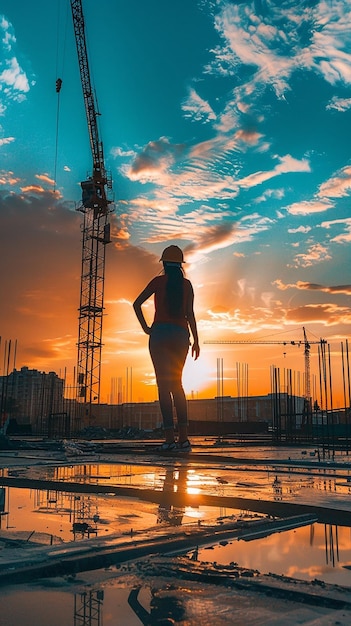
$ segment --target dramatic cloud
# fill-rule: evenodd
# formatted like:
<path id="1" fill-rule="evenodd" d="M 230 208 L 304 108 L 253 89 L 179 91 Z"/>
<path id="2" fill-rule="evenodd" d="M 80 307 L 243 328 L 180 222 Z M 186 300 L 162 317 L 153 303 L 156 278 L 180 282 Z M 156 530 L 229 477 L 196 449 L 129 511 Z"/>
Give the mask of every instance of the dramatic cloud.
<path id="1" fill-rule="evenodd" d="M 216 115 L 211 107 L 208 102 L 202 99 L 200 95 L 192 88 L 190 87 L 188 97 L 182 104 L 182 109 L 187 117 L 197 122 L 199 121 L 205 123 L 216 119 Z"/>
<path id="2" fill-rule="evenodd" d="M 8 137 L 4 138 L 0 138 L 0 147 L 4 145 L 6 145 L 11 143 L 16 140 L 15 139 L 14 137 Z"/>
<path id="3" fill-rule="evenodd" d="M 156 180 L 166 172 L 176 159 L 184 150 L 184 146 L 179 144 L 177 145 L 171 144 L 167 138 L 162 137 L 157 141 L 152 141 L 147 144 L 141 153 L 137 155 L 132 164 L 129 171 L 129 175 L 132 180 L 139 180 L 142 182 Z"/>
<path id="4" fill-rule="evenodd" d="M 297 323 L 301 322 L 304 323 L 319 323 L 326 326 L 347 325 L 351 325 L 351 309 L 348 307 L 325 303 L 327 304 L 310 304 L 295 308 L 291 308 L 287 313 L 287 321 Z"/>
<path id="5" fill-rule="evenodd" d="M 236 228 L 235 224 L 225 223 L 214 226 L 209 226 L 206 231 L 202 236 L 195 236 L 195 243 L 188 245 L 185 249 L 187 253 L 209 253 L 222 248 L 230 246 L 234 241 L 234 235 Z"/>
<path id="6" fill-rule="evenodd" d="M 233 4 L 223 0 L 219 3 L 219 10 L 215 18 L 216 28 L 224 43 L 213 50 L 214 60 L 207 66 L 206 71 L 226 75 L 237 74 L 239 66 L 249 66 L 256 69 L 251 84 L 247 82 L 246 90 L 257 93 L 267 85 L 272 86 L 278 97 L 282 97 L 284 93 L 290 89 L 290 80 L 293 72 L 298 69 L 304 69 L 322 75 L 327 82 L 334 84 L 340 81 L 350 85 L 351 79 L 351 36 L 349 26 L 351 14 L 351 9 L 347 0 L 325 0 L 311 4 L 297 3 L 293 0 L 282 0 L 278 3 L 272 0 L 267 0 L 264 4 L 253 2 Z"/>
<path id="7" fill-rule="evenodd" d="M 294 158 L 289 155 L 279 157 L 279 162 L 272 170 L 268 171 L 255 172 L 240 180 L 239 183 L 241 187 L 252 187 L 261 184 L 275 176 L 291 172 L 310 172 L 310 165 L 306 159 L 299 160 Z"/>
<path id="8" fill-rule="evenodd" d="M 320 184 L 318 195 L 322 197 L 332 197 L 330 198 L 342 197 L 351 194 L 351 166 L 346 166 L 334 177 L 331 178 L 321 185 Z"/>
<path id="9" fill-rule="evenodd" d="M 351 98 L 343 98 L 335 96 L 334 96 L 328 104 L 326 108 L 328 109 L 326 110 L 333 110 L 333 109 L 339 112 L 344 112 L 350 109 L 351 107 Z"/>
<path id="10" fill-rule="evenodd" d="M 295 216 L 300 215 L 309 215 L 314 213 L 318 213 L 326 211 L 334 206 L 333 204 L 327 201 L 316 200 L 305 201 L 297 202 L 285 207 L 290 214 Z"/>
<path id="11" fill-rule="evenodd" d="M 116 158 L 128 158 L 133 157 L 133 159 L 136 155 L 136 154 L 134 150 L 125 150 L 122 148 L 117 146 L 111 149 L 111 155 Z"/>
<path id="12" fill-rule="evenodd" d="M 55 185 L 55 181 L 51 178 L 50 178 L 48 174 L 36 174 L 35 177 L 43 182 L 45 182 L 50 185 Z"/>
<path id="13" fill-rule="evenodd" d="M 0 185 L 7 186 L 12 186 L 18 184 L 20 181 L 19 177 L 15 177 L 13 172 L 11 171 L 0 171 Z"/>
<path id="14" fill-rule="evenodd" d="M 334 294 L 342 294 L 351 295 L 351 284 L 345 285 L 341 285 L 327 286 L 319 284 L 300 281 L 298 281 L 295 283 L 291 283 L 285 284 L 279 278 L 272 283 L 279 289 L 285 291 L 285 290 L 294 288 L 300 290 L 317 291 Z"/>
<path id="15" fill-rule="evenodd" d="M 309 267 L 318 263 L 332 259 L 328 250 L 324 245 L 318 243 L 310 246 L 306 253 L 300 253 L 295 256 L 295 261 L 296 267 Z"/>
<path id="16" fill-rule="evenodd" d="M 19 93 L 23 94 L 29 91 L 29 83 L 26 75 L 20 66 L 16 58 L 14 56 L 6 62 L 5 66 L 0 75 L 0 85 L 2 85 L 2 89 L 7 96 L 12 92 L 14 99 L 21 99 Z"/>
<path id="17" fill-rule="evenodd" d="M 14 32 L 12 26 L 9 22 L 4 15 L 0 15 L 0 33 L 2 46 L 4 51 L 7 51 L 11 50 L 12 45 L 15 44 L 16 40 Z"/>
<path id="18" fill-rule="evenodd" d="M 3 95 L 3 100 L 14 100 L 21 101 L 30 88 L 29 80 L 25 72 L 21 67 L 17 58 L 14 53 L 14 49 L 16 45 L 16 39 L 13 27 L 4 16 L 0 16 L 0 30 L 2 53 L 2 59 L 0 62 L 0 91 Z"/>
<path id="19" fill-rule="evenodd" d="M 294 234 L 297 233 L 307 233 L 311 231 L 311 227 L 309 226 L 300 226 L 296 228 L 288 228 L 288 233 Z"/>
<path id="20" fill-rule="evenodd" d="M 338 230 L 342 232 L 340 232 L 334 235 L 331 239 L 332 243 L 340 244 L 349 243 L 351 242 L 351 218 L 346 218 L 342 219 L 326 221 L 321 223 L 321 228 L 328 230 L 334 229 L 334 231 Z"/>
<path id="21" fill-rule="evenodd" d="M 37 185 L 29 185 L 21 187 L 21 191 L 24 193 L 33 193 L 38 195 L 39 194 L 45 194 L 47 193 L 45 189 L 41 186 Z"/>

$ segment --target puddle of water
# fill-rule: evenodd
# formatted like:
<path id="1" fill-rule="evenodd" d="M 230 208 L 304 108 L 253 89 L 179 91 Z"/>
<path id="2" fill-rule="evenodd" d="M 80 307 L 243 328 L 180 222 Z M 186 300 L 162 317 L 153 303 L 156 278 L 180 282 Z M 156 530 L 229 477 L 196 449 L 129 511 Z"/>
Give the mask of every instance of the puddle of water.
<path id="1" fill-rule="evenodd" d="M 93 536 L 102 536 L 113 533 L 129 533 L 131 529 L 142 530 L 155 526 L 157 522 L 157 504 L 138 502 L 137 506 L 129 500 L 110 496 L 75 494 L 37 490 L 7 488 L 6 508 L 8 514 L 0 517 L 1 522 L 0 529 L 14 532 L 45 533 L 49 536 L 54 536 L 65 542 L 82 538 L 79 532 L 74 537 L 73 528 L 73 523 L 85 520 L 94 531 Z M 31 540 L 35 540 L 34 534 Z"/>
<path id="2" fill-rule="evenodd" d="M 310 469 L 292 468 L 283 470 L 261 467 L 222 466 L 207 468 L 189 466 L 173 464 L 167 467 L 138 464 L 97 463 L 93 461 L 89 463 L 55 467 L 35 467 L 7 470 L 11 473 L 20 471 L 20 476 L 29 478 L 65 482 L 87 483 L 96 485 L 130 487 L 149 489 L 160 491 L 176 491 L 185 490 L 189 493 L 241 497 L 253 497 L 310 504 L 332 506 L 338 506 L 348 509 L 351 492 L 351 471 L 346 468 L 323 470 L 317 467 Z"/>
<path id="3" fill-rule="evenodd" d="M 317 524 L 279 533 L 259 540 L 245 541 L 242 540 L 230 542 L 226 545 L 216 545 L 206 548 L 199 549 L 198 556 L 199 561 L 215 562 L 225 565 L 235 562 L 240 566 L 251 569 L 256 569 L 262 573 L 273 573 L 310 581 L 316 579 L 332 584 L 351 586 L 351 571 L 343 566 L 351 564 L 351 528 Z"/>
<path id="4" fill-rule="evenodd" d="M 58 492 L 8 488 L 8 514 L 0 517 L 0 528 L 13 534 L 22 533 L 21 538 L 28 538 L 34 532 L 30 539 L 46 543 L 66 543 L 75 540 L 88 540 L 86 535 L 72 533 L 73 521 L 82 513 L 96 530 L 91 536 L 103 537 L 113 533 L 130 536 L 131 528 L 134 536 L 139 531 L 151 531 L 161 524 L 166 527 L 193 524 L 199 521 L 203 523 L 215 522 L 221 517 L 224 521 L 241 512 L 232 509 L 205 507 L 194 508 L 188 507 L 181 508 L 154 504 L 107 496 L 70 494 Z M 351 528 L 314 524 L 310 526 L 275 534 L 265 538 L 248 542 L 242 541 L 233 541 L 224 546 L 215 546 L 211 549 L 199 549 L 198 560 L 216 562 L 224 564 L 235 562 L 244 568 L 257 569 L 263 573 L 272 572 L 309 580 L 317 578 L 326 582 L 351 586 L 351 570 L 342 567 L 351 563 Z"/>
<path id="5" fill-rule="evenodd" d="M 46 544 L 72 541 L 87 538 L 87 534 L 73 533 L 73 523 L 83 521 L 88 523 L 90 528 L 90 537 L 101 537 L 116 534 L 124 535 L 152 529 L 161 525 L 168 526 L 191 525 L 199 521 L 215 523 L 218 517 L 223 514 L 223 509 L 216 507 L 179 507 L 132 500 L 111 495 L 88 494 L 76 494 L 47 490 L 34 490 L 6 487 L 6 515 L 0 515 L 0 531 L 6 531 L 15 535 L 21 532 L 21 538 L 41 541 Z"/>
<path id="6" fill-rule="evenodd" d="M 330 470 L 330 477 L 316 474 L 276 473 L 263 468 L 256 472 L 245 468 L 216 467 L 206 468 L 174 463 L 168 467 L 146 464 L 123 464 L 89 461 L 68 466 L 16 468 L 25 477 L 98 484 L 129 486 L 152 489 L 156 491 L 198 493 L 266 499 L 349 508 L 351 489 L 350 470 L 338 470 L 338 475 L 333 477 L 334 470 Z M 33 534 L 31 539 L 46 534 L 45 543 L 69 542 L 73 540 L 87 539 L 86 535 L 73 534 L 73 523 L 84 520 L 90 524 L 92 536 L 102 537 L 114 533 L 124 535 L 152 529 L 160 525 L 171 526 L 192 524 L 198 521 L 215 523 L 216 519 L 240 513 L 234 510 L 213 507 L 183 508 L 160 505 L 109 495 L 89 494 L 72 494 L 54 490 L 33 490 L 8 487 L 6 491 L 6 515 L 0 515 L 0 530 Z M 350 528 L 315 526 L 289 531 L 251 542 L 235 542 L 199 552 L 199 559 L 224 563 L 236 562 L 241 566 L 310 580 L 315 578 L 344 585 L 351 585 L 351 572 L 342 566 L 351 563 L 351 547 Z M 260 455 L 288 458 L 288 454 L 302 457 L 302 450 L 277 450 L 265 447 L 254 452 L 258 459 Z M 253 449 L 238 449 L 241 457 L 253 455 Z"/>
<path id="7" fill-rule="evenodd" d="M 140 626 L 142 623 L 127 602 L 130 590 L 116 587 L 110 587 L 106 589 L 92 590 L 76 593 L 69 590 L 24 588 L 6 589 L 2 594 L 0 621 L 0 626 L 18 626 L 22 624 L 29 626 L 35 626 L 47 624 L 54 626 L 70 625 L 81 626 L 89 624 L 104 624 L 104 626 Z M 150 594 L 149 589 L 142 589 L 139 595 L 139 599 L 143 606 L 149 610 Z"/>
<path id="8" fill-rule="evenodd" d="M 33 467 L 20 472 L 22 476 L 99 484 L 128 485 L 168 492 L 185 490 L 189 493 L 203 493 L 322 504 L 337 504 L 349 508 L 351 486 L 348 481 L 349 471 L 338 477 L 325 478 L 317 475 L 276 474 L 265 469 L 255 472 L 241 468 L 219 468 L 170 467 L 101 463 L 92 462 L 68 467 Z M 192 524 L 198 520 L 214 523 L 219 517 L 224 518 L 240 513 L 231 509 L 204 507 L 182 509 L 107 495 L 91 494 L 71 494 L 54 490 L 32 490 L 6 487 L 6 515 L 0 516 L 0 529 L 14 532 L 45 533 L 48 538 L 56 535 L 64 543 L 83 538 L 72 534 L 73 522 L 81 519 L 88 520 L 97 530 L 98 537 L 114 533 L 126 534 L 153 528 L 160 524 L 167 526 Z M 243 567 L 308 580 L 319 579 L 328 583 L 351 586 L 351 571 L 343 567 L 351 563 L 351 528 L 314 525 L 280 533 L 251 542 L 235 541 L 198 550 L 198 560 L 226 564 L 234 562 Z M 1 590 L 0 626 L 49 624 L 53 626 L 79 626 L 85 623 L 82 616 L 86 610 L 93 611 L 95 623 L 102 623 L 106 626 L 138 626 L 142 623 L 128 603 L 129 590 L 112 581 L 106 586 L 96 586 L 94 582 L 82 592 L 75 593 L 70 585 L 61 580 L 62 588 L 50 588 L 56 581 L 48 579 L 47 586 L 18 586 Z M 144 586 L 138 597 L 144 608 L 150 612 L 150 589 Z M 208 613 L 208 623 L 215 623 L 216 613 L 212 616 Z M 245 457 L 245 452 L 241 449 L 238 454 Z M 264 450 L 264 454 L 270 457 L 270 451 Z"/>
<path id="9" fill-rule="evenodd" d="M 119 587 L 120 583 L 111 581 L 107 586 L 95 585 L 83 592 L 76 593 L 71 589 L 64 590 L 34 589 L 6 590 L 3 599 L 0 620 L 0 626 L 18 626 L 22 624 L 33 626 L 50 624 L 50 626 L 91 626 L 95 625 L 114 626 L 137 626 L 155 624 L 176 624 L 210 626 L 223 626 L 246 623 L 255 624 L 262 623 L 262 613 L 269 618 L 278 614 L 272 598 L 268 609 L 266 602 L 258 598 L 254 608 L 250 597 L 240 597 L 239 603 L 236 593 L 231 590 L 208 586 L 204 590 L 199 584 L 195 589 L 191 587 L 191 594 L 184 583 L 178 589 L 176 581 L 173 589 L 160 581 L 160 588 L 141 587 L 136 598 L 130 596 L 132 589 Z M 249 622 L 246 618 L 251 613 Z"/>

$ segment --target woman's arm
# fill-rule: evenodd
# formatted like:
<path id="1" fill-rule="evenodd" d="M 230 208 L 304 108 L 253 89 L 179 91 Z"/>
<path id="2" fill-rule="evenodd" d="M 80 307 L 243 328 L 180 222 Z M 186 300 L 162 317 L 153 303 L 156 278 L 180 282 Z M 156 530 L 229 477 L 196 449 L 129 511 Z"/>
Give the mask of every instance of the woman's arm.
<path id="1" fill-rule="evenodd" d="M 138 320 L 144 332 L 149 335 L 152 329 L 147 325 L 142 309 L 142 305 L 145 301 L 149 299 L 154 292 L 153 280 L 145 288 L 138 296 L 134 302 L 133 307 L 136 314 Z"/>
<path id="2" fill-rule="evenodd" d="M 199 357 L 200 351 L 199 342 L 198 338 L 197 325 L 194 312 L 194 294 L 193 289 L 190 283 L 190 290 L 188 299 L 187 304 L 187 310 L 186 315 L 193 338 L 193 342 L 191 350 L 193 356 L 195 360 Z"/>

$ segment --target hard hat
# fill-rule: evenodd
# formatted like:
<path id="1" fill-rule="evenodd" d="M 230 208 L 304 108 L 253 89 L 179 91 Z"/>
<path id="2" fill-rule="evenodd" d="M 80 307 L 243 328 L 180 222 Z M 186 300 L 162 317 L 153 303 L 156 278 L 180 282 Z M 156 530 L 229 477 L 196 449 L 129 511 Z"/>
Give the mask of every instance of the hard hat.
<path id="1" fill-rule="evenodd" d="M 169 247 L 165 248 L 160 259 L 160 261 L 166 262 L 179 263 L 184 263 L 183 253 L 182 251 L 178 246 L 174 245 L 170 245 Z"/>

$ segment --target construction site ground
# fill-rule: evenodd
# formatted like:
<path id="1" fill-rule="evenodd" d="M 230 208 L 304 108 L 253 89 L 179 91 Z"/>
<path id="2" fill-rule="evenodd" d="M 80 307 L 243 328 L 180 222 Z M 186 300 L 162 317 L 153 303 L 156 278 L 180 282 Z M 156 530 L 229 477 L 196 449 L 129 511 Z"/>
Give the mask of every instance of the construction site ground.
<path id="1" fill-rule="evenodd" d="M 95 624 L 132 626 L 142 624 L 220 625 L 224 624 L 273 625 L 351 624 L 351 586 L 327 584 L 322 579 L 304 580 L 245 567 L 239 562 L 221 563 L 210 558 L 212 546 L 244 542 L 316 523 L 331 524 L 351 528 L 351 508 L 346 497 L 326 504 L 322 498 L 317 503 L 296 501 L 285 496 L 269 498 L 257 481 L 257 489 L 248 498 L 238 494 L 245 493 L 245 473 L 243 480 L 243 491 L 236 492 L 230 484 L 230 473 L 236 465 L 239 470 L 251 465 L 271 465 L 278 482 L 280 474 L 289 464 L 295 472 L 320 472 L 324 477 L 331 471 L 340 483 L 347 480 L 349 468 L 347 459 L 318 461 L 300 457 L 270 460 L 257 455 L 241 456 L 240 448 L 233 454 L 227 449 L 196 449 L 188 458 L 166 457 L 156 454 L 151 444 L 122 444 L 110 452 L 107 445 L 97 454 L 75 458 L 41 444 L 27 449 L 0 451 L 0 487 L 16 491 L 17 496 L 27 490 L 71 492 L 76 499 L 82 494 L 104 494 L 121 499 L 130 512 L 141 512 L 139 526 L 133 518 L 133 528 L 124 526 L 102 534 L 86 532 L 57 543 L 36 537 L 32 527 L 21 531 L 6 527 L 4 513 L 0 530 L 0 562 L 1 626 L 59 624 Z M 117 466 L 128 463 L 155 466 L 166 477 L 169 470 L 185 468 L 201 472 L 203 483 L 200 490 L 159 489 L 158 485 L 112 484 L 107 480 L 80 482 L 72 478 L 56 481 L 54 468 L 90 467 Z M 215 518 L 209 516 L 182 524 L 169 516 L 156 525 L 149 524 L 145 506 L 150 505 L 168 513 L 189 507 L 210 511 L 215 508 L 237 513 Z M 214 476 L 221 490 L 214 491 L 204 478 Z M 91 621 L 82 621 L 88 609 Z"/>

